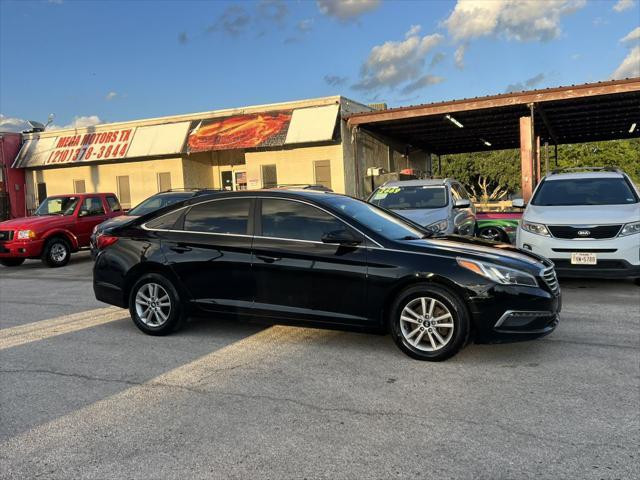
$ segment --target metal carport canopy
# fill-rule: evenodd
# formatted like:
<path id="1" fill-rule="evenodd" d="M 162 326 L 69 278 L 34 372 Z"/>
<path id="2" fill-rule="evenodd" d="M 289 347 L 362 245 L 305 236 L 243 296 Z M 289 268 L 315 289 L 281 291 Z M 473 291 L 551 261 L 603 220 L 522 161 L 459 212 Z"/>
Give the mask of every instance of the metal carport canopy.
<path id="1" fill-rule="evenodd" d="M 348 118 L 348 126 L 360 128 L 438 155 L 515 148 L 520 148 L 520 132 L 519 117 L 530 117 L 533 104 L 535 135 L 552 144 L 564 144 L 638 137 L 640 133 L 640 77 L 627 79 L 520 92 L 435 103 L 354 114 Z M 634 123 L 638 123 L 634 130 L 630 129 Z"/>

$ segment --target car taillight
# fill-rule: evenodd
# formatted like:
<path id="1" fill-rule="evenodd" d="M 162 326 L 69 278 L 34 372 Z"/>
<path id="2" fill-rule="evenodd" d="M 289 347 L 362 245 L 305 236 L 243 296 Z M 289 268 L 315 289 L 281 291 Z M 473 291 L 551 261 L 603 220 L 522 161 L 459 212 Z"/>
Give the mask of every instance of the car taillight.
<path id="1" fill-rule="evenodd" d="M 108 235 L 102 234 L 104 235 L 100 235 L 97 239 L 97 246 L 98 250 L 101 250 L 117 242 L 119 238 L 115 236 Z"/>

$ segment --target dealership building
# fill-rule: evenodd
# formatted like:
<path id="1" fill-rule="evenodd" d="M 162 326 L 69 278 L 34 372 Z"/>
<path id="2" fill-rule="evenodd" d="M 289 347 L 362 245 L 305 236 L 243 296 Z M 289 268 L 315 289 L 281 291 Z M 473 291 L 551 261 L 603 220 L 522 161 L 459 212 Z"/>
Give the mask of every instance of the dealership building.
<path id="1" fill-rule="evenodd" d="M 430 171 L 430 158 L 427 153 L 385 140 L 369 133 L 347 127 L 346 117 L 358 113 L 373 111 L 373 108 L 339 96 L 314 99 L 100 125 L 90 127 L 28 133 L 12 167 L 24 169 L 27 209 L 33 209 L 47 195 L 90 192 L 116 192 L 125 208 L 131 207 L 154 193 L 177 188 L 222 188 L 232 190 L 271 188 L 278 185 L 321 184 L 335 191 L 361 197 L 370 192 L 373 183 L 368 174 L 399 171 L 426 172 Z"/>

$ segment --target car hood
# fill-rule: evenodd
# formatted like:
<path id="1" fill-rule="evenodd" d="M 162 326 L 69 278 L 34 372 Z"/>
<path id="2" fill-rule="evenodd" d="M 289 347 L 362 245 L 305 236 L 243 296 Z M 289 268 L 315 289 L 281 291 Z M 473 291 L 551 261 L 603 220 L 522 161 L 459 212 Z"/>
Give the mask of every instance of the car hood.
<path id="1" fill-rule="evenodd" d="M 506 266 L 528 270 L 537 273 L 542 266 L 551 266 L 552 262 L 531 252 L 517 248 L 509 244 L 495 242 L 474 237 L 468 237 L 457 235 L 448 235 L 440 237 L 429 238 L 421 240 L 407 241 L 407 246 L 416 247 L 420 250 L 424 249 L 430 253 L 436 253 L 440 251 L 448 256 L 457 256 L 474 258 Z"/>
<path id="2" fill-rule="evenodd" d="M 529 205 L 523 215 L 523 219 L 531 222 L 552 225 L 584 225 L 607 224 L 618 224 L 627 223 L 640 220 L 640 204 L 611 205 L 549 206 L 543 206 Z"/>
<path id="3" fill-rule="evenodd" d="M 433 223 L 443 220 L 447 218 L 447 213 L 445 208 L 438 208 L 434 209 L 404 209 L 394 210 L 392 211 L 422 226 L 427 226 Z"/>
<path id="4" fill-rule="evenodd" d="M 35 231 L 47 228 L 51 228 L 60 225 L 65 225 L 72 221 L 72 217 L 59 215 L 45 215 L 41 216 L 22 217 L 0 222 L 0 230 L 25 230 L 30 229 Z"/>
<path id="5" fill-rule="evenodd" d="M 108 228 L 109 228 L 124 224 L 124 223 L 135 220 L 139 216 L 121 215 L 116 217 L 111 218 L 99 224 L 97 228 L 96 227 L 96 232 L 101 232 Z"/>

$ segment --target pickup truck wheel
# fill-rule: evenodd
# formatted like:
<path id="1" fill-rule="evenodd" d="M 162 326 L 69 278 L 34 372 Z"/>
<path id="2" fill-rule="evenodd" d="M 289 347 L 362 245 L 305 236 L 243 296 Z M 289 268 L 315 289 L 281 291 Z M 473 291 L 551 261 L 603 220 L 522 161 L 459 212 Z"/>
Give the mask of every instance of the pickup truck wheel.
<path id="1" fill-rule="evenodd" d="M 13 267 L 21 265 L 26 260 L 23 258 L 4 258 L 0 259 L 0 264 L 6 267 Z"/>
<path id="2" fill-rule="evenodd" d="M 51 238 L 46 244 L 41 257 L 42 262 L 49 267 L 60 267 L 64 266 L 69 262 L 70 256 L 70 247 L 67 241 L 62 238 Z"/>

